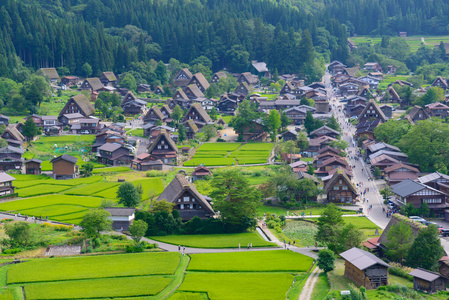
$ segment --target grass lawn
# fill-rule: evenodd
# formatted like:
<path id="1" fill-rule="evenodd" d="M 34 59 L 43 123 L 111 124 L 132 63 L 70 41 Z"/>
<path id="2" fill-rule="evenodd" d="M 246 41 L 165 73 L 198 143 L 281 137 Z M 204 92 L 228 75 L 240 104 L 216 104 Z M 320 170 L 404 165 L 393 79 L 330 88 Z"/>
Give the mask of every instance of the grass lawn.
<path id="1" fill-rule="evenodd" d="M 264 240 L 257 232 L 250 232 L 248 233 L 217 234 L 201 235 L 180 235 L 158 236 L 151 237 L 151 239 L 162 242 L 177 245 L 199 248 L 238 248 L 240 242 L 241 247 L 246 247 L 248 243 L 252 243 L 253 247 L 272 247 L 276 246 L 275 244 Z"/>
<path id="2" fill-rule="evenodd" d="M 79 155 L 82 153 L 91 151 L 89 150 L 95 138 L 95 135 L 64 135 L 60 136 L 40 136 L 38 140 L 31 143 L 28 149 L 33 155 L 33 157 L 39 158 L 44 160 L 48 160 L 54 156 L 60 155 L 65 153 L 73 155 Z"/>
<path id="3" fill-rule="evenodd" d="M 294 276 L 290 274 L 276 273 L 188 273 L 185 278 L 178 291 L 198 292 L 207 292 L 210 299 L 258 299 L 256 300 L 265 299 L 273 300 L 286 298 L 286 294 L 292 284 Z"/>
<path id="4" fill-rule="evenodd" d="M 50 219 L 70 223 L 78 224 L 82 217 L 89 208 L 98 207 L 101 203 L 102 198 L 96 197 L 86 197 L 66 195 L 48 195 L 44 196 L 32 197 L 24 199 L 0 203 L 0 211 L 20 212 L 22 214 L 32 216 L 48 216 Z"/>
<path id="5" fill-rule="evenodd" d="M 70 257 L 46 259 L 38 259 L 15 265 L 8 270 L 8 284 L 17 283 L 46 282 L 51 281 L 60 281 L 97 278 L 148 275 L 158 275 L 173 274 L 178 266 L 180 259 L 180 254 L 172 252 L 165 253 L 144 253 L 124 254 Z"/>
<path id="6" fill-rule="evenodd" d="M 77 186 L 77 185 L 94 183 L 96 182 L 101 181 L 105 178 L 104 177 L 98 175 L 85 178 L 81 178 L 66 180 L 56 180 L 49 177 L 36 177 L 39 179 L 33 180 L 25 180 L 15 181 L 14 184 L 17 188 L 22 188 L 34 186 L 44 184 L 58 185 L 71 186 Z"/>
<path id="7" fill-rule="evenodd" d="M 218 117 L 224 120 L 223 121 L 227 124 L 232 120 L 233 116 L 226 115 L 222 115 Z"/>
<path id="8" fill-rule="evenodd" d="M 25 188 L 17 189 L 18 195 L 20 197 L 28 197 L 41 195 L 48 194 L 58 193 L 69 189 L 73 186 L 61 185 L 43 184 L 39 184 L 39 189 L 35 186 L 27 187 Z"/>
<path id="9" fill-rule="evenodd" d="M 387 89 L 388 85 L 393 82 L 397 80 L 400 80 L 407 81 L 408 77 L 411 77 L 409 76 L 403 76 L 399 75 L 397 76 L 385 76 L 383 80 L 384 81 L 381 81 L 379 85 L 379 89 Z"/>
<path id="10" fill-rule="evenodd" d="M 235 272 L 305 272 L 312 266 L 313 259 L 304 255 L 294 252 L 286 250 L 274 250 L 270 251 L 237 252 L 221 253 L 194 254 L 190 255 L 191 261 L 187 269 L 189 271 L 202 271 Z"/>
<path id="11" fill-rule="evenodd" d="M 118 167 L 98 168 L 93 170 L 93 174 L 100 174 L 104 173 L 105 174 L 115 172 L 119 173 L 124 172 L 128 172 L 132 170 L 128 167 L 124 166 L 120 166 Z"/>
<path id="12" fill-rule="evenodd" d="M 313 291 L 311 299 L 325 299 L 328 293 L 329 293 L 330 285 L 328 278 L 326 273 L 320 273 L 320 275 L 319 275 Z"/>
<path id="13" fill-rule="evenodd" d="M 172 300 L 207 300 L 209 299 L 207 295 L 207 293 L 203 293 L 199 292 L 198 293 L 192 292 L 176 292 L 169 298 L 167 299 Z"/>
<path id="14" fill-rule="evenodd" d="M 145 134 L 144 136 L 144 132 L 143 128 L 137 128 L 127 131 L 127 135 L 131 134 L 132 136 L 143 137 L 141 138 L 146 138 Z"/>
<path id="15" fill-rule="evenodd" d="M 59 282 L 53 282 L 42 284 L 33 284 L 25 286 L 25 294 L 28 299 L 71 299 L 109 297 L 143 296 L 156 295 L 162 290 L 171 282 L 170 278 L 159 276 L 141 276 L 137 277 L 109 278 L 90 280 Z"/>
<path id="16" fill-rule="evenodd" d="M 335 269 L 329 272 L 330 291 L 339 290 L 337 291 L 343 290 L 347 290 L 350 283 L 354 284 L 351 280 L 345 277 L 344 276 L 344 260 L 340 259 L 336 259 L 335 262 Z"/>
<path id="17" fill-rule="evenodd" d="M 296 240 L 296 245 L 300 247 L 311 246 L 315 245 L 315 235 L 318 230 L 317 225 L 311 222 L 300 220 L 288 220 L 286 224 L 282 229 L 282 233 L 287 237 L 292 240 Z"/>

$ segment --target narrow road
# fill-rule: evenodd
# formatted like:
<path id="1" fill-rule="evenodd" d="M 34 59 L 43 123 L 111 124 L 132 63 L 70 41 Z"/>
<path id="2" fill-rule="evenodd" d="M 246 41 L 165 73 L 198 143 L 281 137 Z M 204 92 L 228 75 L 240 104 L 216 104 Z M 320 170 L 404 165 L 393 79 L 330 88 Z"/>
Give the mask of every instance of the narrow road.
<path id="1" fill-rule="evenodd" d="M 364 214 L 374 223 L 381 228 L 384 229 L 390 220 L 382 210 L 384 208 L 383 199 L 379 192 L 380 189 L 384 182 L 381 180 L 377 181 L 369 180 L 369 178 L 374 178 L 370 172 L 368 167 L 362 160 L 349 158 L 348 161 L 351 166 L 355 166 L 352 169 L 354 175 L 353 180 L 355 184 L 359 183 L 358 192 L 360 193 L 367 189 L 367 193 L 360 197 L 369 200 L 365 203 L 361 202 L 357 203 L 360 207 L 363 207 Z M 348 143 L 348 148 L 345 150 L 349 157 L 354 155 L 358 149 L 356 142 L 353 137 L 356 131 L 355 126 L 349 123 L 343 112 L 343 105 L 335 95 L 332 89 L 330 79 L 330 75 L 327 71 L 323 78 L 329 97 L 333 113 L 337 119 L 342 129 L 343 133 L 342 139 Z M 372 209 L 368 208 L 372 205 Z"/>
<path id="2" fill-rule="evenodd" d="M 319 275 L 321 271 L 317 266 L 308 278 L 300 294 L 298 299 L 301 300 L 311 300 L 312 298 L 313 291 Z"/>

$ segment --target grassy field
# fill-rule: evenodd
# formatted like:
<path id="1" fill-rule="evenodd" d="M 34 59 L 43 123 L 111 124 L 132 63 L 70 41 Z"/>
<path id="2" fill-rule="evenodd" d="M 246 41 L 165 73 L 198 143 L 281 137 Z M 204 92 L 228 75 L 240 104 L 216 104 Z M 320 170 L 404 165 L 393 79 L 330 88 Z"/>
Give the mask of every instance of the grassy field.
<path id="1" fill-rule="evenodd" d="M 286 298 L 286 293 L 292 284 L 294 276 L 290 274 L 280 273 L 192 273 L 188 273 L 185 278 L 178 291 L 198 292 L 207 292 L 210 299 L 215 299 L 219 300 L 224 299 L 268 299 L 273 300 Z"/>
<path id="2" fill-rule="evenodd" d="M 52 259 L 38 259 L 15 265 L 8 270 L 8 284 L 72 280 L 111 277 L 117 277 L 146 275 L 150 274 L 157 275 L 173 274 L 178 266 L 180 258 L 180 254 L 171 252 L 165 253 L 141 253 L 91 256 L 54 258 Z"/>
<path id="3" fill-rule="evenodd" d="M 411 52 L 416 52 L 421 46 L 422 42 L 421 38 L 423 37 L 426 47 L 433 49 L 434 45 L 439 45 L 441 41 L 445 42 L 449 42 L 449 36 L 409 36 L 405 38 L 406 42 L 410 47 Z M 350 38 L 357 44 L 365 43 L 369 43 L 372 45 L 381 42 L 381 37 L 375 38 L 370 37 L 366 36 L 359 36 Z"/>
<path id="4" fill-rule="evenodd" d="M 37 177 L 37 179 L 33 180 L 19 180 L 14 182 L 14 187 L 15 185 L 18 189 L 28 187 L 35 186 L 44 184 L 58 185 L 71 186 L 75 186 L 85 184 L 89 184 L 101 181 L 104 179 L 102 176 L 93 176 L 84 178 L 80 178 L 67 180 L 57 180 L 53 179 L 50 177 Z"/>
<path id="5" fill-rule="evenodd" d="M 297 246 L 301 247 L 312 246 L 315 244 L 315 235 L 318 230 L 318 228 L 314 223 L 306 221 L 298 220 L 299 221 L 293 220 L 289 220 L 286 224 L 282 229 L 283 234 L 288 238 L 296 241 Z"/>
<path id="6" fill-rule="evenodd" d="M 321 273 L 318 277 L 317 281 L 314 288 L 311 299 L 325 299 L 327 294 L 329 293 L 330 285 L 328 278 L 326 273 Z"/>
<path id="7" fill-rule="evenodd" d="M 266 163 L 271 151 L 273 144 L 269 143 L 249 143 L 242 146 L 240 143 L 205 143 L 198 148 L 192 160 L 190 160 L 184 163 L 184 166 L 196 166 L 204 163 L 207 166 L 229 166 L 237 164 L 241 165 L 250 164 L 261 164 Z"/>
<path id="8" fill-rule="evenodd" d="M 188 267 L 187 271 L 205 271 L 238 272 L 304 272 L 309 270 L 313 262 L 312 258 L 303 255 L 295 252 L 282 250 L 274 250 L 272 251 L 236 252 L 220 253 L 195 254 L 191 255 L 191 261 Z"/>
<path id="9" fill-rule="evenodd" d="M 252 243 L 253 247 L 272 247 L 276 246 L 275 244 L 264 240 L 258 233 L 252 232 L 248 233 L 221 234 L 199 235 L 180 235 L 158 236 L 151 237 L 151 239 L 162 242 L 176 245 L 180 245 L 188 247 L 203 248 L 238 248 L 239 244 L 243 248 Z"/>
<path id="10" fill-rule="evenodd" d="M 61 185 L 43 184 L 39 184 L 39 188 L 38 188 L 34 186 L 18 189 L 17 188 L 18 196 L 21 197 L 28 197 L 41 195 L 57 193 L 70 189 L 73 186 Z"/>
<path id="11" fill-rule="evenodd" d="M 119 183 L 107 182 L 102 181 L 100 182 L 95 183 L 85 186 L 77 187 L 73 189 L 71 189 L 65 192 L 65 194 L 72 195 L 80 195 L 85 196 L 94 195 L 94 194 L 104 190 L 119 186 Z"/>
<path id="12" fill-rule="evenodd" d="M 126 172 L 130 172 L 131 170 L 129 167 L 125 166 L 120 166 L 118 167 L 98 168 L 97 168 L 93 170 L 93 174 L 105 174 L 117 172 L 118 173 Z"/>
<path id="13" fill-rule="evenodd" d="M 144 132 L 143 128 L 137 128 L 135 129 L 134 129 L 127 131 L 127 135 L 131 134 L 132 136 L 143 137 L 141 138 L 146 138 L 145 134 L 144 136 Z"/>
<path id="14" fill-rule="evenodd" d="M 89 208 L 98 207 L 101 203 L 102 198 L 94 197 L 86 197 L 66 195 L 47 195 L 45 196 L 31 197 L 25 199 L 0 203 L 0 211 L 19 212 L 24 215 L 35 216 L 48 216 L 51 220 L 62 221 L 68 223 L 79 224 L 82 217 Z"/>
<path id="15" fill-rule="evenodd" d="M 290 215 L 293 213 L 298 213 L 296 214 L 300 215 L 304 212 L 306 215 L 310 215 L 311 212 L 313 216 L 314 215 L 320 215 L 324 207 L 320 208 L 321 207 L 314 207 L 306 209 L 301 209 L 297 210 L 287 209 L 282 207 L 274 206 L 263 205 L 259 207 L 258 206 L 257 212 L 258 216 L 262 216 L 265 214 L 263 213 L 270 214 L 274 213 L 277 215 L 286 215 L 288 210 Z M 356 211 L 352 210 L 342 209 L 343 214 L 356 214 Z"/>
<path id="16" fill-rule="evenodd" d="M 92 298 L 115 297 L 140 296 L 145 296 L 156 295 L 168 285 L 172 280 L 168 278 L 160 276 L 140 276 L 138 277 L 108 278 L 89 280 L 61 282 L 53 282 L 42 284 L 33 284 L 25 286 L 25 294 L 27 299 L 59 299 L 73 299 Z"/>

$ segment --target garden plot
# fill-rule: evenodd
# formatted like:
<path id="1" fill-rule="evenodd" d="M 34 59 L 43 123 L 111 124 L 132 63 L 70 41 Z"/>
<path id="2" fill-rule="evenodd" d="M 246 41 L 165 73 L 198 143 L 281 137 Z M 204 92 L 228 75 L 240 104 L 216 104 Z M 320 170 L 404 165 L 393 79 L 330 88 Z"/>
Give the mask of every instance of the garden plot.
<path id="1" fill-rule="evenodd" d="M 151 237 L 152 239 L 163 242 L 176 245 L 183 245 L 188 247 L 203 248 L 238 248 L 239 244 L 244 247 L 252 243 L 252 247 L 272 247 L 276 246 L 275 244 L 264 240 L 258 233 L 252 232 L 247 233 L 219 234 L 184 235 L 179 235 L 159 236 Z"/>
<path id="2" fill-rule="evenodd" d="M 196 166 L 202 164 L 209 166 L 229 166 L 239 164 L 239 165 L 250 164 L 257 164 L 266 163 L 268 158 L 270 155 L 273 144 L 267 143 L 249 143 L 242 146 L 240 143 L 207 143 L 209 144 L 204 144 L 198 148 L 193 158 L 190 160 L 184 163 L 184 166 Z"/>
<path id="3" fill-rule="evenodd" d="M 42 184 L 41 183 L 38 187 L 34 186 L 18 189 L 17 190 L 18 196 L 21 197 L 28 197 L 41 195 L 57 193 L 70 189 L 73 186 L 64 185 Z"/>
<path id="4" fill-rule="evenodd" d="M 14 181 L 14 185 L 18 188 L 22 188 L 34 186 L 44 184 L 58 185 L 71 186 L 75 186 L 83 184 L 89 184 L 94 183 L 100 181 L 104 179 L 104 177 L 98 175 L 85 178 L 81 178 L 65 180 L 56 180 L 49 177 L 43 177 L 33 180 L 24 180 Z"/>
<path id="5" fill-rule="evenodd" d="M 165 253 L 141 253 L 91 256 L 69 257 L 46 259 L 38 259 L 15 265 L 8 270 L 8 284 L 17 283 L 48 282 L 51 281 L 60 281 L 86 279 L 149 275 L 170 275 L 174 273 L 180 262 L 180 254 L 171 252 Z"/>
<path id="6" fill-rule="evenodd" d="M 98 182 L 85 186 L 77 187 L 68 191 L 65 192 L 65 194 L 72 195 L 82 195 L 87 196 L 92 195 L 101 191 L 120 186 L 119 185 L 119 183 L 107 182 Z"/>
<path id="7" fill-rule="evenodd" d="M 286 300 L 286 295 L 293 282 L 294 276 L 290 274 L 280 273 L 212 273 L 188 273 L 185 278 L 178 291 L 195 292 L 207 292 L 209 299 L 258 299 L 256 300 L 265 299 L 273 300 L 278 299 Z"/>
<path id="8" fill-rule="evenodd" d="M 79 215 L 80 213 L 84 214 L 88 209 L 98 207 L 101 203 L 102 198 L 94 197 L 86 197 L 66 195 L 47 195 L 45 196 L 32 197 L 20 200 L 11 201 L 3 203 L 0 203 L 0 211 L 20 212 L 22 214 L 32 216 L 47 216 L 52 219 L 57 220 L 61 220 L 63 217 L 65 222 L 70 223 L 78 224 L 80 219 Z"/>
<path id="9" fill-rule="evenodd" d="M 312 265 L 313 259 L 304 255 L 292 251 L 276 250 L 270 251 L 237 252 L 219 253 L 195 254 L 191 255 L 191 261 L 188 267 L 187 271 L 242 272 L 307 272 Z"/>

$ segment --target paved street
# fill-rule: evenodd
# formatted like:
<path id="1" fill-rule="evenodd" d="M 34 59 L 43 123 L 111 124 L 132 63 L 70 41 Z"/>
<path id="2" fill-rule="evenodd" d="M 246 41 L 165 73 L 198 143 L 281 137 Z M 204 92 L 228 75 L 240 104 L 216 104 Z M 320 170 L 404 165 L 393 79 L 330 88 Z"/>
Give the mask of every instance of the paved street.
<path id="1" fill-rule="evenodd" d="M 382 197 L 379 192 L 379 186 L 381 189 L 384 181 L 372 181 L 367 178 L 373 178 L 372 174 L 369 174 L 369 169 L 363 161 L 359 160 L 349 159 L 349 164 L 356 167 L 352 169 L 354 174 L 353 183 L 362 183 L 362 187 L 358 188 L 360 193 L 367 187 L 367 193 L 361 197 L 368 199 L 368 202 L 358 202 L 358 206 L 363 207 L 364 214 L 373 222 L 381 228 L 385 228 L 390 220 L 382 210 L 385 206 L 383 203 Z M 352 156 L 356 153 L 357 149 L 353 136 L 355 133 L 355 128 L 352 124 L 347 125 L 348 119 L 344 116 L 343 109 L 343 105 L 335 96 L 330 83 L 330 75 L 327 71 L 323 79 L 328 93 L 333 112 L 341 126 L 343 133 L 342 139 L 347 142 L 349 146 L 346 150 L 348 157 Z M 368 210 L 368 209 L 372 204 L 372 209 Z"/>

